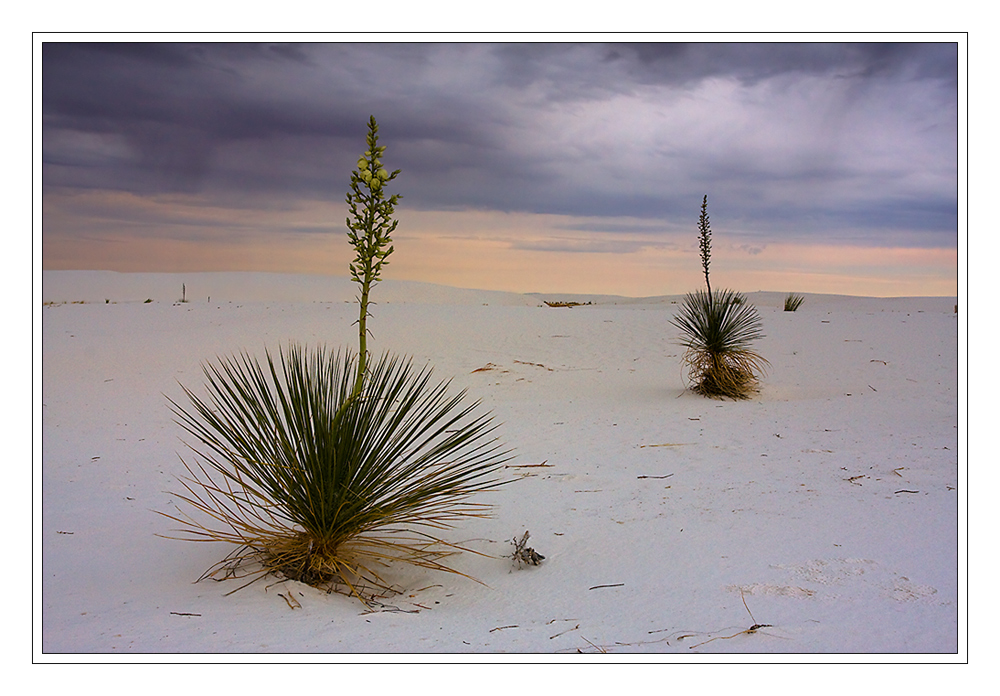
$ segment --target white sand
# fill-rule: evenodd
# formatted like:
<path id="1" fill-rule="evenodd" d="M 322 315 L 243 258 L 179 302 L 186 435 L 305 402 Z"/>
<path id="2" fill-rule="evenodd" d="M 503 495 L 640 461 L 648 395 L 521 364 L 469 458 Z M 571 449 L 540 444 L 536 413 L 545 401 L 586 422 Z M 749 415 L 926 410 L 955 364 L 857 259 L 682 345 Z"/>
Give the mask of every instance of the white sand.
<path id="1" fill-rule="evenodd" d="M 808 295 L 797 313 L 782 312 L 780 293 L 751 293 L 767 333 L 758 349 L 773 365 L 757 398 L 747 402 L 713 401 L 685 391 L 675 330 L 668 322 L 679 298 L 556 297 L 462 290 L 387 280 L 376 289 L 371 350 L 405 353 L 481 401 L 503 422 L 502 437 L 518 453 L 507 472 L 518 481 L 490 496 L 494 518 L 467 522 L 447 537 L 497 557 L 510 553 L 510 538 L 530 529 L 532 546 L 547 557 L 541 566 L 516 570 L 509 559 L 461 555 L 454 563 L 484 583 L 402 567 L 390 576 L 407 591 L 372 613 L 355 600 L 293 583 L 261 581 L 226 598 L 234 583 L 192 582 L 230 549 L 162 539 L 172 524 L 153 510 L 171 510 L 183 445 L 165 400 L 183 398 L 178 383 L 201 389 L 200 363 L 217 355 L 276 348 L 292 341 L 356 348 L 354 285 L 345 279 L 257 274 L 138 274 L 44 272 L 44 302 L 67 302 L 43 308 L 42 622 L 38 660 L 61 653 L 546 653 L 652 653 L 688 659 L 699 653 L 937 653 L 936 659 L 960 660 L 964 646 L 964 607 L 959 604 L 959 506 L 965 495 L 958 460 L 957 318 L 954 298 L 866 298 Z M 560 310 L 542 306 L 542 299 L 570 299 L 595 305 Z M 283 595 L 290 590 L 302 608 L 290 609 Z M 189 302 L 178 305 L 183 281 Z"/>

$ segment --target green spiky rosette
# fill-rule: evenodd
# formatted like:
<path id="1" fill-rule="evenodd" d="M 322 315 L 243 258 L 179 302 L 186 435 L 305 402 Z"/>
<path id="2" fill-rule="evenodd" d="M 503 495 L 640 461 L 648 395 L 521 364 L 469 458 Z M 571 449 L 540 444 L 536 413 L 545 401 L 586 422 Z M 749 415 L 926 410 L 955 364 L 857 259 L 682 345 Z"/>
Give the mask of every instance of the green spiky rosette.
<path id="1" fill-rule="evenodd" d="M 364 600 L 393 590 L 374 566 L 385 567 L 395 561 L 461 574 L 441 562 L 444 557 L 462 549 L 434 535 L 462 518 L 489 516 L 489 506 L 469 498 L 503 484 L 497 473 L 509 457 L 498 442 L 490 414 L 476 414 L 478 403 L 464 404 L 464 392 L 448 397 L 447 382 L 432 384 L 430 368 L 415 371 L 410 362 L 387 354 L 370 366 L 359 393 L 354 395 L 355 356 L 291 346 L 274 360 L 269 352 L 264 366 L 245 353 L 205 366 L 208 395 L 205 399 L 184 388 L 192 404 L 188 410 L 170 401 L 181 426 L 197 440 L 195 465 L 184 463 L 190 475 L 180 480 L 185 490 L 177 497 L 195 510 L 196 518 L 180 512 L 166 516 L 184 525 L 176 539 L 235 543 L 236 549 L 202 576 L 219 579 L 277 574 L 315 586 L 348 593 Z"/>
<path id="2" fill-rule="evenodd" d="M 694 392 L 714 398 L 746 399 L 757 390 L 758 374 L 763 373 L 769 363 L 752 348 L 752 343 L 762 337 L 760 319 L 755 307 L 747 302 L 742 294 L 729 290 L 722 290 L 712 294 L 703 291 L 687 294 L 678 314 L 671 322 L 681 330 L 681 343 L 686 349 L 683 360 L 688 369 L 688 379 Z"/>

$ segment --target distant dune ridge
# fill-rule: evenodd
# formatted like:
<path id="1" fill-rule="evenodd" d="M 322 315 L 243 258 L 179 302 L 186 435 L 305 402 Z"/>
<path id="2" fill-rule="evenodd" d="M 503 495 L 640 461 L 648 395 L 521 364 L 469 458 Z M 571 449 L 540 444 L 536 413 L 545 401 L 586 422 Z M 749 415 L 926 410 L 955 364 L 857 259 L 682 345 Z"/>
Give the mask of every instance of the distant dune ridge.
<path id="1" fill-rule="evenodd" d="M 110 271 L 43 271 L 42 288 L 44 302 L 102 301 L 141 302 L 150 299 L 161 302 L 174 302 L 181 298 L 183 283 L 188 302 L 215 301 L 354 302 L 357 291 L 356 284 L 346 276 L 334 276 L 241 272 L 168 273 L 122 273 Z M 684 295 L 668 295 L 636 298 L 612 295 L 567 293 L 520 293 L 458 288 L 422 282 L 385 279 L 379 283 L 376 302 L 387 303 L 529 306 L 541 304 L 545 301 L 572 301 L 602 305 L 669 303 L 679 301 Z M 840 295 L 797 293 L 806 298 L 805 305 L 839 306 L 845 302 L 878 304 L 882 308 L 906 302 L 923 310 L 954 305 L 955 297 L 885 298 L 868 298 Z M 748 299 L 759 305 L 780 306 L 788 292 L 747 292 Z"/>

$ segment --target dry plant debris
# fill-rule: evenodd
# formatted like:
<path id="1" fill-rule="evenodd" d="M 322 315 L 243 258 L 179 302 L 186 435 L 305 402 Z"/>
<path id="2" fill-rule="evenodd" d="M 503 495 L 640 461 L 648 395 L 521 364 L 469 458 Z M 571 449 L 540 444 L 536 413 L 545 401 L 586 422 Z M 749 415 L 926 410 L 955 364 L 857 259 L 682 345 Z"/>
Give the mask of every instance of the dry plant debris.
<path id="1" fill-rule="evenodd" d="M 509 465 L 505 465 L 504 468 L 527 468 L 550 467 L 555 466 L 547 463 L 547 460 L 545 460 L 541 463 L 535 464 Z"/>
<path id="2" fill-rule="evenodd" d="M 568 301 L 564 302 L 558 301 L 553 302 L 547 301 L 543 301 L 548 307 L 559 308 L 571 308 L 577 306 L 591 305 L 594 303 L 590 302 L 583 303 L 572 301 Z"/>
<path id="3" fill-rule="evenodd" d="M 530 534 L 527 529 L 519 541 L 515 536 L 511 541 L 515 548 L 514 551 L 510 557 L 517 563 L 519 568 L 525 564 L 538 566 L 545 557 L 538 553 L 532 548 L 525 546 Z"/>
<path id="4" fill-rule="evenodd" d="M 752 626 L 745 630 L 729 636 L 719 636 L 689 647 L 689 649 L 693 649 L 719 639 L 731 639 L 744 634 L 749 635 L 756 633 L 760 629 L 773 626 L 770 624 L 763 624 L 757 623 L 746 603 L 742 588 L 740 592 L 744 606 L 754 622 Z"/>
<path id="5" fill-rule="evenodd" d="M 513 362 L 519 364 L 532 366 L 542 368 L 549 371 L 555 371 L 554 369 L 539 363 L 530 362 L 518 360 L 514 360 Z"/>
<path id="6" fill-rule="evenodd" d="M 572 631 L 580 629 L 580 624 L 578 623 L 573 627 L 565 630 L 549 637 L 550 640 L 557 638 L 563 635 Z"/>

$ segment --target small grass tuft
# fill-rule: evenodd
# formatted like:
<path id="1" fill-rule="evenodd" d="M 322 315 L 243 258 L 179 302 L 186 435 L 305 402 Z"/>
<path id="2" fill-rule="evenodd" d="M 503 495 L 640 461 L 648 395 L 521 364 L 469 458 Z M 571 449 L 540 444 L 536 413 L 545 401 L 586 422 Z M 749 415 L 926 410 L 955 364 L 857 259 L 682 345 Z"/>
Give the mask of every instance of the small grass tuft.
<path id="1" fill-rule="evenodd" d="M 799 295 L 789 294 L 784 301 L 784 311 L 793 312 L 797 310 L 802 304 L 805 298 Z"/>

